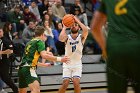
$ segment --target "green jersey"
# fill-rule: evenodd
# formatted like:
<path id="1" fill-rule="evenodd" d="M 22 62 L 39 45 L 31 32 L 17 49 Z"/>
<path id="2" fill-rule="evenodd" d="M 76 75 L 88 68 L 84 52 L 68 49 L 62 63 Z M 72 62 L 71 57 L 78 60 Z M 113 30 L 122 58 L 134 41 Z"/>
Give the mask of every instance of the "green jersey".
<path id="1" fill-rule="evenodd" d="M 140 10 L 139 6 L 140 0 L 102 0 L 102 4 L 99 10 L 107 15 L 108 27 L 108 34 L 106 47 L 107 53 L 107 68 L 106 66 L 107 72 L 107 77 L 108 93 L 125 93 L 127 92 L 128 82 L 131 82 L 131 86 L 133 87 L 135 93 L 140 93 L 140 73 L 139 75 L 140 67 L 140 59 L 139 55 L 140 51 Z"/>
<path id="2" fill-rule="evenodd" d="M 116 51 L 119 51 L 120 54 L 127 53 L 125 54 L 129 54 L 134 51 L 134 49 L 138 51 L 136 52 L 140 52 L 140 48 L 137 46 L 140 46 L 140 14 L 140 10 L 139 6 L 140 0 L 102 0 L 101 3 L 101 7 L 100 5 L 99 11 L 107 15 L 108 27 L 107 47 L 108 54 L 111 49 L 112 49 Z"/>
<path id="3" fill-rule="evenodd" d="M 39 39 L 35 38 L 33 39 L 26 44 L 28 45 L 26 45 L 23 57 L 21 65 L 22 66 L 26 64 L 30 65 L 31 66 L 36 66 L 38 61 L 38 59 L 40 56 L 40 52 L 44 50 L 45 50 L 45 45 L 43 41 Z"/>
<path id="4" fill-rule="evenodd" d="M 106 14 L 108 19 L 109 25 L 108 23 L 109 34 L 107 35 L 111 36 L 108 38 L 115 40 L 113 41 L 117 40 L 121 40 L 123 39 L 127 41 L 132 40 L 136 40 L 140 38 L 140 30 L 139 32 L 140 26 L 140 10 L 139 6 L 140 0 L 102 0 L 102 2 L 101 6 L 99 10 L 100 11 Z"/>

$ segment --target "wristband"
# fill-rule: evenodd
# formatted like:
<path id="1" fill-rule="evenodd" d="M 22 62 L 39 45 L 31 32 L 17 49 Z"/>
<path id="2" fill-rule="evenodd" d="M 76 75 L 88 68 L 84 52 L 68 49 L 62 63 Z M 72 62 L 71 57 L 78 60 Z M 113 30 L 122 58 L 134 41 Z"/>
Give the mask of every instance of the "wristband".
<path id="1" fill-rule="evenodd" d="M 57 57 L 56 61 L 59 61 L 60 62 L 62 58 L 61 57 Z"/>

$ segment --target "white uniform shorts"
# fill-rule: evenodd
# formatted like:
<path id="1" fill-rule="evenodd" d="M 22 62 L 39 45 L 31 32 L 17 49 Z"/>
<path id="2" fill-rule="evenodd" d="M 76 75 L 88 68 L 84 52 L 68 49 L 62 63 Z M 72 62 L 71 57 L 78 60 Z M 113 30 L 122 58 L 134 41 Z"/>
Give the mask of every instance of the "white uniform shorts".
<path id="1" fill-rule="evenodd" d="M 82 75 L 82 67 L 63 67 L 63 79 L 68 78 L 80 78 Z"/>

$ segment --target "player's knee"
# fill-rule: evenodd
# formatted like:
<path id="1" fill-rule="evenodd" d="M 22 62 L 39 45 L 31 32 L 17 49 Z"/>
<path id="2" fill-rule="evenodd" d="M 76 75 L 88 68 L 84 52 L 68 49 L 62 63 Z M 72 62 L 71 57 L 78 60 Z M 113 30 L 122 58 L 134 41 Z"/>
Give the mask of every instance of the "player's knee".
<path id="1" fill-rule="evenodd" d="M 63 82 L 63 87 L 65 88 L 66 86 L 66 89 L 69 84 L 70 80 L 68 79 L 64 79 Z"/>
<path id="2" fill-rule="evenodd" d="M 78 78 L 73 78 L 73 82 L 74 86 L 79 86 L 80 84 L 80 79 Z"/>
<path id="3" fill-rule="evenodd" d="M 30 90 L 34 93 L 40 93 L 40 88 L 36 86 L 32 86 L 34 87 L 30 87 Z"/>

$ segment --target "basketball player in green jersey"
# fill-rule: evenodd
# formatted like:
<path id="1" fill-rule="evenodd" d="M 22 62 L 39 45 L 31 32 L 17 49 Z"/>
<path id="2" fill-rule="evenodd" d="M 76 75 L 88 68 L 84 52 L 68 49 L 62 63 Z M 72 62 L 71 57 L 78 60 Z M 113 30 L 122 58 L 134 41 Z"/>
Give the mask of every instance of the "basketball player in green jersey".
<path id="1" fill-rule="evenodd" d="M 94 16 L 91 25 L 92 33 L 94 37 L 100 46 L 102 50 L 104 57 L 106 57 L 107 63 L 107 71 L 108 89 L 108 93 L 126 93 L 127 89 L 128 82 L 131 82 L 131 84 L 135 92 L 136 93 L 140 93 L 140 59 L 139 55 L 140 51 L 140 8 L 139 6 L 140 0 L 101 0 L 101 5 L 99 9 L 94 14 Z M 101 30 L 102 26 L 107 22 L 108 22 L 108 36 L 106 40 Z"/>
<path id="2" fill-rule="evenodd" d="M 45 40 L 46 36 L 44 34 L 45 29 L 43 27 L 39 26 L 38 25 L 35 29 L 35 36 L 37 36 L 26 44 L 28 45 L 26 45 L 21 65 L 20 66 L 18 73 L 19 77 L 19 93 L 25 93 L 27 92 L 26 87 L 27 89 L 28 85 L 31 91 L 31 93 L 40 93 L 40 89 L 37 75 L 35 71 L 36 69 L 37 63 L 38 65 L 38 60 L 39 56 L 40 56 L 45 59 L 52 61 L 59 61 L 67 63 L 69 60 L 69 58 L 65 56 L 66 57 L 58 57 L 54 56 L 49 52 L 45 51 L 45 45 L 43 41 Z M 41 65 L 43 66 L 46 64 L 42 65 L 44 64 Z"/>

